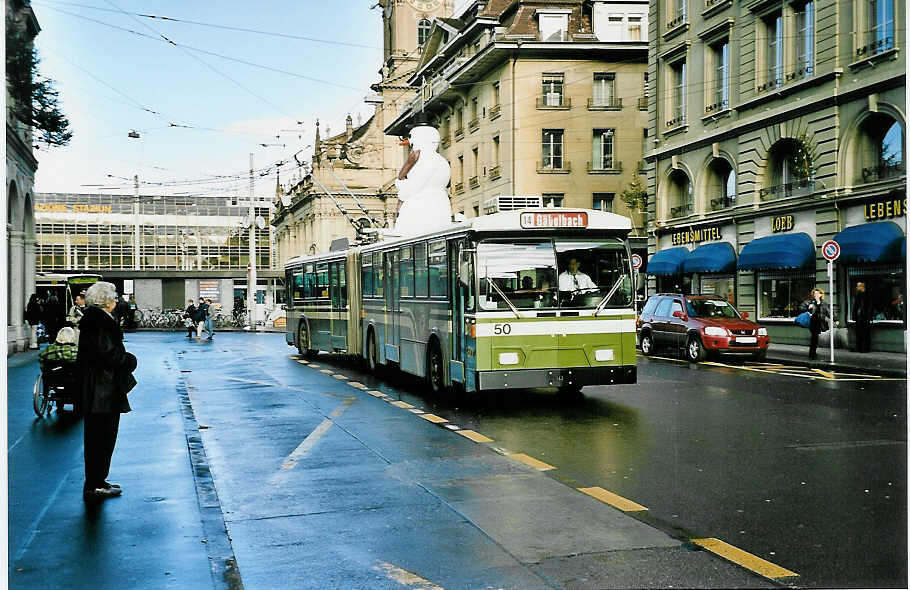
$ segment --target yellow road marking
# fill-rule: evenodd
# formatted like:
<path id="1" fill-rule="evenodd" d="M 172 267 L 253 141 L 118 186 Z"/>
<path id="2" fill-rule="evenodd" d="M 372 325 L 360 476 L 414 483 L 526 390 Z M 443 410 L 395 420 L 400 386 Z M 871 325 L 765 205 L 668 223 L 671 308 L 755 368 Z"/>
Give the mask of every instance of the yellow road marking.
<path id="1" fill-rule="evenodd" d="M 373 390 L 369 390 L 371 391 L 366 392 L 373 396 L 379 398 L 385 397 L 386 394 L 383 393 L 379 391 Z"/>
<path id="2" fill-rule="evenodd" d="M 368 389 L 368 387 L 361 383 L 355 381 L 351 381 L 349 384 L 350 386 L 358 388 L 364 390 Z"/>
<path id="3" fill-rule="evenodd" d="M 557 468 L 544 462 L 538 460 L 523 453 L 513 453 L 506 456 L 529 466 L 539 471 L 544 471 L 556 469 Z"/>
<path id="4" fill-rule="evenodd" d="M 480 443 L 486 443 L 493 442 L 493 439 L 487 437 L 470 429 L 456 431 L 457 433 L 475 442 Z"/>
<path id="5" fill-rule="evenodd" d="M 684 359 L 679 359 L 667 357 L 653 356 L 650 357 L 650 358 L 675 362 L 682 363 L 687 363 L 688 361 Z"/>
<path id="6" fill-rule="evenodd" d="M 323 373 L 328 374 L 332 374 L 333 372 L 332 370 L 328 369 L 320 369 L 320 372 Z"/>
<path id="7" fill-rule="evenodd" d="M 448 422 L 447 420 L 434 414 L 425 413 L 420 415 L 421 417 L 433 423 L 439 424 Z"/>
<path id="8" fill-rule="evenodd" d="M 831 380 L 835 379 L 835 376 L 833 372 L 828 372 L 821 369 L 815 368 L 813 368 L 812 371 L 819 374 L 823 376 L 827 379 Z"/>
<path id="9" fill-rule="evenodd" d="M 301 364 L 308 365 L 309 363 L 307 361 L 301 360 L 297 360 L 297 362 Z"/>
<path id="10" fill-rule="evenodd" d="M 424 412 L 422 409 L 416 408 L 412 408 L 408 410 L 412 413 L 420 415 L 424 414 Z"/>
<path id="11" fill-rule="evenodd" d="M 389 563 L 385 562 L 378 562 L 374 570 L 381 571 L 391 580 L 401 585 L 411 587 L 415 590 L 443 590 L 445 589 L 423 578 L 416 574 Z"/>
<path id="12" fill-rule="evenodd" d="M 592 487 L 588 488 L 578 488 L 578 490 L 616 508 L 625 512 L 645 511 L 649 509 L 634 502 L 604 489 L 600 487 Z"/>
<path id="13" fill-rule="evenodd" d="M 340 374 L 332 374 L 333 377 L 340 380 L 348 380 L 348 377 L 345 376 Z"/>
<path id="14" fill-rule="evenodd" d="M 692 542 L 719 556 L 767 578 L 774 579 L 794 577 L 798 577 L 798 574 L 740 549 L 715 538 L 705 538 L 703 539 L 691 539 Z"/>
<path id="15" fill-rule="evenodd" d="M 395 402 L 391 402 L 391 405 L 401 408 L 407 409 L 411 408 L 415 407 L 414 406 L 403 401 L 393 401 Z"/>
<path id="16" fill-rule="evenodd" d="M 310 366 L 314 368 L 318 368 L 321 366 L 314 363 L 310 363 Z"/>

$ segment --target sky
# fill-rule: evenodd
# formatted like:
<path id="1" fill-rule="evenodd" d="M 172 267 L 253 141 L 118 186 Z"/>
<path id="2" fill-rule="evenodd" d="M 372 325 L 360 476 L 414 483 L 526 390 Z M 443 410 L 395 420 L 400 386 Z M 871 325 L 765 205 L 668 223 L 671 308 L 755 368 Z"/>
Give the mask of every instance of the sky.
<path id="1" fill-rule="evenodd" d="M 39 145 L 35 192 L 132 194 L 132 176 L 139 175 L 141 194 L 249 194 L 250 153 L 254 157 L 256 196 L 274 195 L 276 162 L 288 161 L 281 169 L 282 184 L 294 170 L 293 155 L 309 161 L 317 117 L 323 134 L 342 132 L 346 116 L 366 122 L 375 107 L 364 103 L 370 84 L 378 81 L 382 58 L 381 12 L 372 0 L 256 0 L 168 0 L 31 0 L 42 31 L 36 39 L 41 75 L 55 80 L 64 113 L 69 119 L 74 138 L 65 148 Z M 149 18 L 138 14 L 176 19 Z M 235 30 L 250 29 L 270 34 Z M 140 138 L 128 137 L 135 130 Z"/>

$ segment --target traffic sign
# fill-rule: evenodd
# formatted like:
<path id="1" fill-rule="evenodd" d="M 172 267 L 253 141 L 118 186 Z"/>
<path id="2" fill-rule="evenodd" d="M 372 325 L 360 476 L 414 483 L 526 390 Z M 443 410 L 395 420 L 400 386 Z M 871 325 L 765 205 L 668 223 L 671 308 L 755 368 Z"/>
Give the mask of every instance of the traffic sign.
<path id="1" fill-rule="evenodd" d="M 638 254 L 632 254 L 631 261 L 633 269 L 638 270 L 642 266 L 643 262 L 642 257 Z"/>
<path id="2" fill-rule="evenodd" d="M 824 258 L 830 262 L 834 261 L 840 256 L 841 250 L 840 246 L 836 241 L 832 240 L 827 240 L 822 246 L 822 253 Z"/>

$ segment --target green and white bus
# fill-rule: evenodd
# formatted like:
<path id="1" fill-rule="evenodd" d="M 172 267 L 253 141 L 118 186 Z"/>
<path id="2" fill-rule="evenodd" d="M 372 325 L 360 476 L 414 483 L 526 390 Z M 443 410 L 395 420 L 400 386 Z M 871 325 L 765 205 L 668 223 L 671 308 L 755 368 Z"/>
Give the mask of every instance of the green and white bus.
<path id="1" fill-rule="evenodd" d="M 550 387 L 570 392 L 586 385 L 636 383 L 635 318 L 633 280 L 628 240 L 630 219 L 614 214 L 591 210 L 550 208 L 509 211 L 478 217 L 426 235 L 394 238 L 323 254 L 290 259 L 285 266 L 287 291 L 287 343 L 309 357 L 319 351 L 352 353 L 365 359 L 371 370 L 385 364 L 426 379 L 434 391 L 453 386 L 466 391 Z"/>

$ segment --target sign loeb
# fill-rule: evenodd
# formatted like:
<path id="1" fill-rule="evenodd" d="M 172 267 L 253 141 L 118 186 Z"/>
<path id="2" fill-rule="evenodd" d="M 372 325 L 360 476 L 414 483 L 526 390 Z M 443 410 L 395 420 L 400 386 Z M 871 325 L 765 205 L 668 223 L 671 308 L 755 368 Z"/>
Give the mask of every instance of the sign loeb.
<path id="1" fill-rule="evenodd" d="M 771 219 L 771 228 L 773 233 L 786 232 L 793 229 L 795 220 L 793 215 L 784 215 L 782 216 L 776 216 Z"/>
<path id="2" fill-rule="evenodd" d="M 520 224 L 522 228 L 586 228 L 589 220 L 586 212 L 527 212 L 520 215 Z"/>

